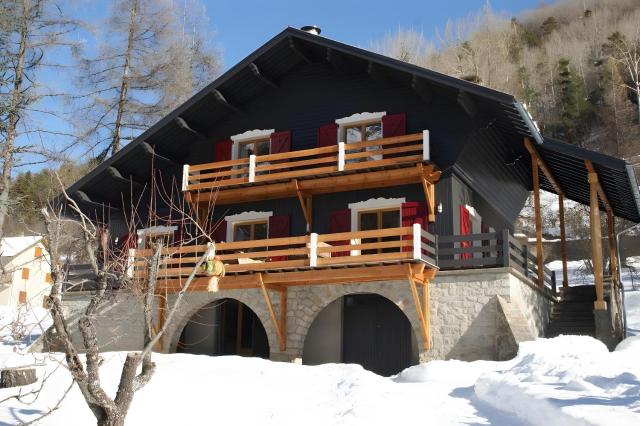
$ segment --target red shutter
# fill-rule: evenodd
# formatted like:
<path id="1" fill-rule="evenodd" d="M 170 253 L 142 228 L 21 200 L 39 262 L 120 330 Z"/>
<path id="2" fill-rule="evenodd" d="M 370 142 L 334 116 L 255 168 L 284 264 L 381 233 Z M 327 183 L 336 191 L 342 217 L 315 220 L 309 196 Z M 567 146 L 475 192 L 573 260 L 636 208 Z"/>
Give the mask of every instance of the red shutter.
<path id="1" fill-rule="evenodd" d="M 401 136 L 406 134 L 406 113 L 398 113 L 400 114 L 387 115 L 382 118 L 382 124 L 383 138 L 386 138 L 396 136 Z"/>
<path id="2" fill-rule="evenodd" d="M 270 152 L 271 154 L 288 152 L 291 151 L 291 131 L 282 131 L 280 132 L 276 132 L 271 134 L 270 141 Z"/>
<path id="3" fill-rule="evenodd" d="M 396 136 L 401 136 L 406 134 L 406 117 L 405 113 L 401 113 L 397 114 L 387 115 L 382 118 L 382 128 L 383 138 L 388 138 Z M 383 154 L 383 158 L 402 157 L 412 153 L 406 153 L 388 154 Z M 391 148 L 404 146 L 408 143 L 400 143 L 402 144 L 385 145 L 384 148 Z"/>
<path id="4" fill-rule="evenodd" d="M 345 210 L 341 210 L 330 212 L 329 225 L 329 232 L 332 233 L 351 232 L 351 212 L 350 208 Z M 332 252 L 330 256 L 335 257 L 349 256 L 351 252 L 347 251 L 345 252 Z M 347 241 L 336 241 L 331 243 L 333 245 L 347 245 L 351 242 Z"/>
<path id="5" fill-rule="evenodd" d="M 460 235 L 471 235 L 471 224 L 470 215 L 468 210 L 464 205 L 460 205 Z M 460 253 L 460 260 L 471 259 L 472 255 L 471 253 Z M 471 247 L 471 241 L 463 241 L 460 243 L 460 247 L 463 248 Z"/>
<path id="6" fill-rule="evenodd" d="M 322 147 L 336 145 L 337 143 L 337 132 L 338 126 L 334 123 L 325 125 L 318 128 L 317 147 Z"/>
<path id="7" fill-rule="evenodd" d="M 271 216 L 269 219 L 268 238 L 277 238 L 286 237 L 290 236 L 290 216 L 286 215 L 281 216 Z M 269 258 L 270 263 L 271 262 L 283 261 L 287 260 L 287 256 L 277 256 Z M 279 246 L 281 245 L 272 247 L 275 250 L 283 250 L 287 248 L 286 246 Z"/>
<path id="8" fill-rule="evenodd" d="M 214 161 L 218 162 L 219 161 L 226 161 L 232 159 L 232 140 L 225 140 L 219 141 L 214 143 Z"/>
<path id="9" fill-rule="evenodd" d="M 419 223 L 423 229 L 427 230 L 427 207 L 425 202 L 407 202 L 402 204 L 401 209 L 401 219 L 402 227 L 411 227 L 415 223 Z M 402 252 L 410 252 L 413 250 L 412 245 L 408 245 L 402 248 Z M 405 235 L 402 240 L 411 240 L 413 239 L 412 235 Z"/>
<path id="10" fill-rule="evenodd" d="M 129 249 L 133 249 L 137 247 L 137 235 L 135 232 L 124 234 L 124 235 L 118 238 L 119 242 L 120 249 L 123 253 L 127 254 Z"/>
<path id="11" fill-rule="evenodd" d="M 225 242 L 227 239 L 227 221 L 223 218 L 218 221 L 214 221 L 211 225 L 212 230 L 211 235 L 215 242 Z"/>

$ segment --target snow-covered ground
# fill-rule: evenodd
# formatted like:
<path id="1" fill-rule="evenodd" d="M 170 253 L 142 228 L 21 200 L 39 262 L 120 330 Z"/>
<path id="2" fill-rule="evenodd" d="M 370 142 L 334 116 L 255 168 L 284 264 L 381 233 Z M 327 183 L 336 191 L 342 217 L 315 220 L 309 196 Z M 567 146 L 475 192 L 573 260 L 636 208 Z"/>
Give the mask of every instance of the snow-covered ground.
<path id="1" fill-rule="evenodd" d="M 0 305 L 0 354 L 8 352 L 19 351 L 23 351 L 39 337 L 43 332 L 49 328 L 52 323 L 49 313 L 46 309 L 39 307 L 27 307 L 27 304 L 17 308 L 16 307 Z"/>
<path id="2" fill-rule="evenodd" d="M 274 425 L 372 425 L 419 421 L 424 424 L 577 425 L 640 424 L 640 336 L 627 339 L 611 354 L 598 340 L 582 336 L 562 336 L 521 344 L 517 358 L 504 362 L 478 361 L 436 361 L 412 367 L 391 378 L 378 376 L 356 365 L 330 364 L 314 367 L 232 356 L 214 357 L 180 354 L 154 354 L 157 371 L 149 384 L 136 395 L 128 419 L 128 424 L 191 424 L 220 423 Z M 38 398 L 28 394 L 20 400 L 6 398 L 19 392 L 26 393 L 41 386 L 41 382 L 19 389 L 0 389 L 0 424 L 17 424 L 34 419 L 51 410 L 71 383 L 70 374 L 65 370 L 62 356 L 8 351 L 9 342 L 5 335 L 6 343 L 0 357 L 0 366 L 36 365 L 39 378 L 48 377 Z M 58 409 L 37 423 L 43 425 L 86 425 L 95 423 L 77 388 L 73 387 Z M 114 394 L 125 353 L 106 353 L 101 375 L 108 390 Z M 630 315 L 636 325 L 640 316 L 640 302 Z M 33 332 L 39 334 L 40 327 L 32 327 Z M 33 321 L 43 318 L 34 314 Z"/>

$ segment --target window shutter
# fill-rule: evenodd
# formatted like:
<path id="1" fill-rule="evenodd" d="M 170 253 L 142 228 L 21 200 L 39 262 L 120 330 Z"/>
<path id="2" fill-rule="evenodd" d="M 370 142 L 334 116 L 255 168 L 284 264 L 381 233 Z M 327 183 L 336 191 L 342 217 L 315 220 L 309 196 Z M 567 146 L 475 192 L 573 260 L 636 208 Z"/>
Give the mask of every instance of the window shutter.
<path id="1" fill-rule="evenodd" d="M 276 132 L 271 134 L 270 141 L 270 154 L 289 152 L 291 151 L 291 131 L 282 131 L 280 132 Z"/>
<path id="2" fill-rule="evenodd" d="M 338 125 L 334 123 L 325 125 L 318 128 L 317 147 L 333 146 L 337 144 L 338 137 L 337 134 Z"/>
<path id="3" fill-rule="evenodd" d="M 401 136 L 406 134 L 406 113 L 401 113 L 397 114 L 387 115 L 382 118 L 382 124 L 383 138 L 386 138 L 396 136 Z"/>
<path id="4" fill-rule="evenodd" d="M 214 221 L 211 225 L 212 230 L 211 231 L 211 236 L 215 242 L 225 242 L 227 239 L 227 221 L 223 218 L 218 221 Z"/>
<path id="5" fill-rule="evenodd" d="M 269 238 L 277 238 L 286 237 L 290 236 L 290 216 L 286 215 L 280 216 L 271 216 L 269 219 L 269 223 L 268 234 Z M 269 258 L 269 261 L 274 262 L 287 260 L 287 256 L 276 256 Z M 287 246 L 282 246 L 280 245 L 273 248 L 275 250 L 283 250 L 287 248 Z"/>
<path id="6" fill-rule="evenodd" d="M 465 205 L 460 205 L 460 235 L 471 235 L 471 222 L 469 212 Z M 471 259 L 472 255 L 471 253 L 460 253 L 460 260 Z M 460 247 L 463 248 L 471 247 L 471 241 L 463 241 L 460 243 Z"/>
<path id="7" fill-rule="evenodd" d="M 331 212 L 329 220 L 329 232 L 332 233 L 351 232 L 351 209 L 345 209 Z M 335 257 L 349 256 L 351 252 L 347 251 L 345 252 L 332 252 L 330 256 Z M 333 245 L 349 245 L 351 241 L 337 241 L 330 243 Z"/>
<path id="8" fill-rule="evenodd" d="M 214 143 L 214 157 L 215 162 L 222 161 L 232 160 L 232 140 L 225 140 L 219 141 Z"/>
<path id="9" fill-rule="evenodd" d="M 401 209 L 401 219 L 402 227 L 411 227 L 415 223 L 419 223 L 423 229 L 427 230 L 427 207 L 425 202 L 407 202 L 402 204 Z M 413 249 L 411 245 L 407 245 L 402 248 L 402 252 L 411 252 Z M 413 239 L 412 235 L 405 235 L 402 240 L 411 240 Z"/>

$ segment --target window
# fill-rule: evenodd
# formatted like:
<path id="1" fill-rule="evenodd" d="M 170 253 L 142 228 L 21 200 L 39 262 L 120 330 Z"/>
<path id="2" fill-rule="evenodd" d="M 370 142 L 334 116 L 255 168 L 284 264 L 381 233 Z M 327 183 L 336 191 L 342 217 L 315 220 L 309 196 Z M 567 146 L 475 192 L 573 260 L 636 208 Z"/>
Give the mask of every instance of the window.
<path id="1" fill-rule="evenodd" d="M 233 241 L 244 241 L 266 239 L 268 238 L 268 220 L 260 220 L 256 221 L 234 223 L 233 228 Z"/>
<path id="2" fill-rule="evenodd" d="M 248 158 L 252 155 L 268 155 L 270 152 L 270 138 L 263 138 L 265 139 L 260 139 L 238 142 L 238 158 Z"/>
<path id="3" fill-rule="evenodd" d="M 45 282 L 48 283 L 52 283 L 52 277 L 51 273 L 46 273 L 45 278 Z"/>
<path id="4" fill-rule="evenodd" d="M 26 280 L 29 279 L 30 271 L 28 268 L 22 268 L 21 273 L 21 277 Z"/>
<path id="5" fill-rule="evenodd" d="M 27 301 L 27 295 L 26 291 L 20 291 L 19 294 L 19 300 L 18 300 L 20 304 L 25 304 Z"/>
<path id="6" fill-rule="evenodd" d="M 36 259 L 41 257 L 43 253 L 43 251 L 41 247 L 35 247 L 35 251 L 34 256 Z"/>
<path id="7" fill-rule="evenodd" d="M 377 140 L 382 138 L 382 125 L 380 121 L 376 121 L 374 122 L 362 123 L 345 126 L 344 129 L 343 139 L 348 144 L 368 141 Z M 382 160 L 382 154 L 375 154 L 367 157 L 363 157 L 352 159 L 345 161 L 348 163 L 376 160 Z M 381 149 L 381 146 L 376 145 L 374 146 L 368 146 L 364 148 L 364 151 L 376 151 Z M 351 150 L 347 150 L 347 153 L 362 152 L 362 148 Z"/>
<path id="8" fill-rule="evenodd" d="M 389 208 L 387 209 L 371 210 L 358 212 L 358 230 L 361 231 L 400 227 L 400 208 Z M 370 254 L 399 251 L 398 247 L 390 247 L 388 248 L 380 248 L 363 250 L 361 254 Z M 362 239 L 362 244 L 397 240 L 399 237 L 379 237 L 375 238 L 366 238 Z"/>

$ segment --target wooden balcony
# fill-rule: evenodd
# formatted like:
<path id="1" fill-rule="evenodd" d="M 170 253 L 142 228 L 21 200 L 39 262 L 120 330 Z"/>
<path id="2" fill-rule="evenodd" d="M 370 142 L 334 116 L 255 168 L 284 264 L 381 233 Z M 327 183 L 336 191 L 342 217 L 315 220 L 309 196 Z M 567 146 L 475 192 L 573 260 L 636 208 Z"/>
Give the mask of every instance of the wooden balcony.
<path id="1" fill-rule="evenodd" d="M 411 272 L 416 275 L 424 274 L 426 270 L 437 270 L 435 237 L 416 224 L 412 226 L 368 231 L 327 234 L 312 234 L 304 236 L 222 243 L 215 243 L 216 254 L 225 265 L 226 276 L 219 281 L 219 289 L 260 288 L 262 282 L 269 286 L 290 286 L 375 281 L 404 278 Z M 158 290 L 172 292 L 180 290 L 199 258 L 207 249 L 206 244 L 164 248 L 160 268 Z M 130 251 L 131 265 L 130 272 L 133 278 L 146 279 L 149 260 L 152 254 L 152 249 L 138 249 Z M 191 291 L 206 290 L 210 278 L 203 273 L 198 273 L 190 288 Z"/>
<path id="2" fill-rule="evenodd" d="M 332 146 L 259 156 L 253 155 L 248 158 L 194 165 L 184 165 L 182 190 L 186 192 L 187 200 L 193 203 L 207 203 L 214 199 L 217 204 L 229 204 L 249 199 L 253 201 L 268 199 L 302 196 L 377 187 L 384 187 L 415 183 L 432 186 L 441 175 L 429 161 L 429 132 L 425 132 L 350 144 L 342 142 Z"/>

